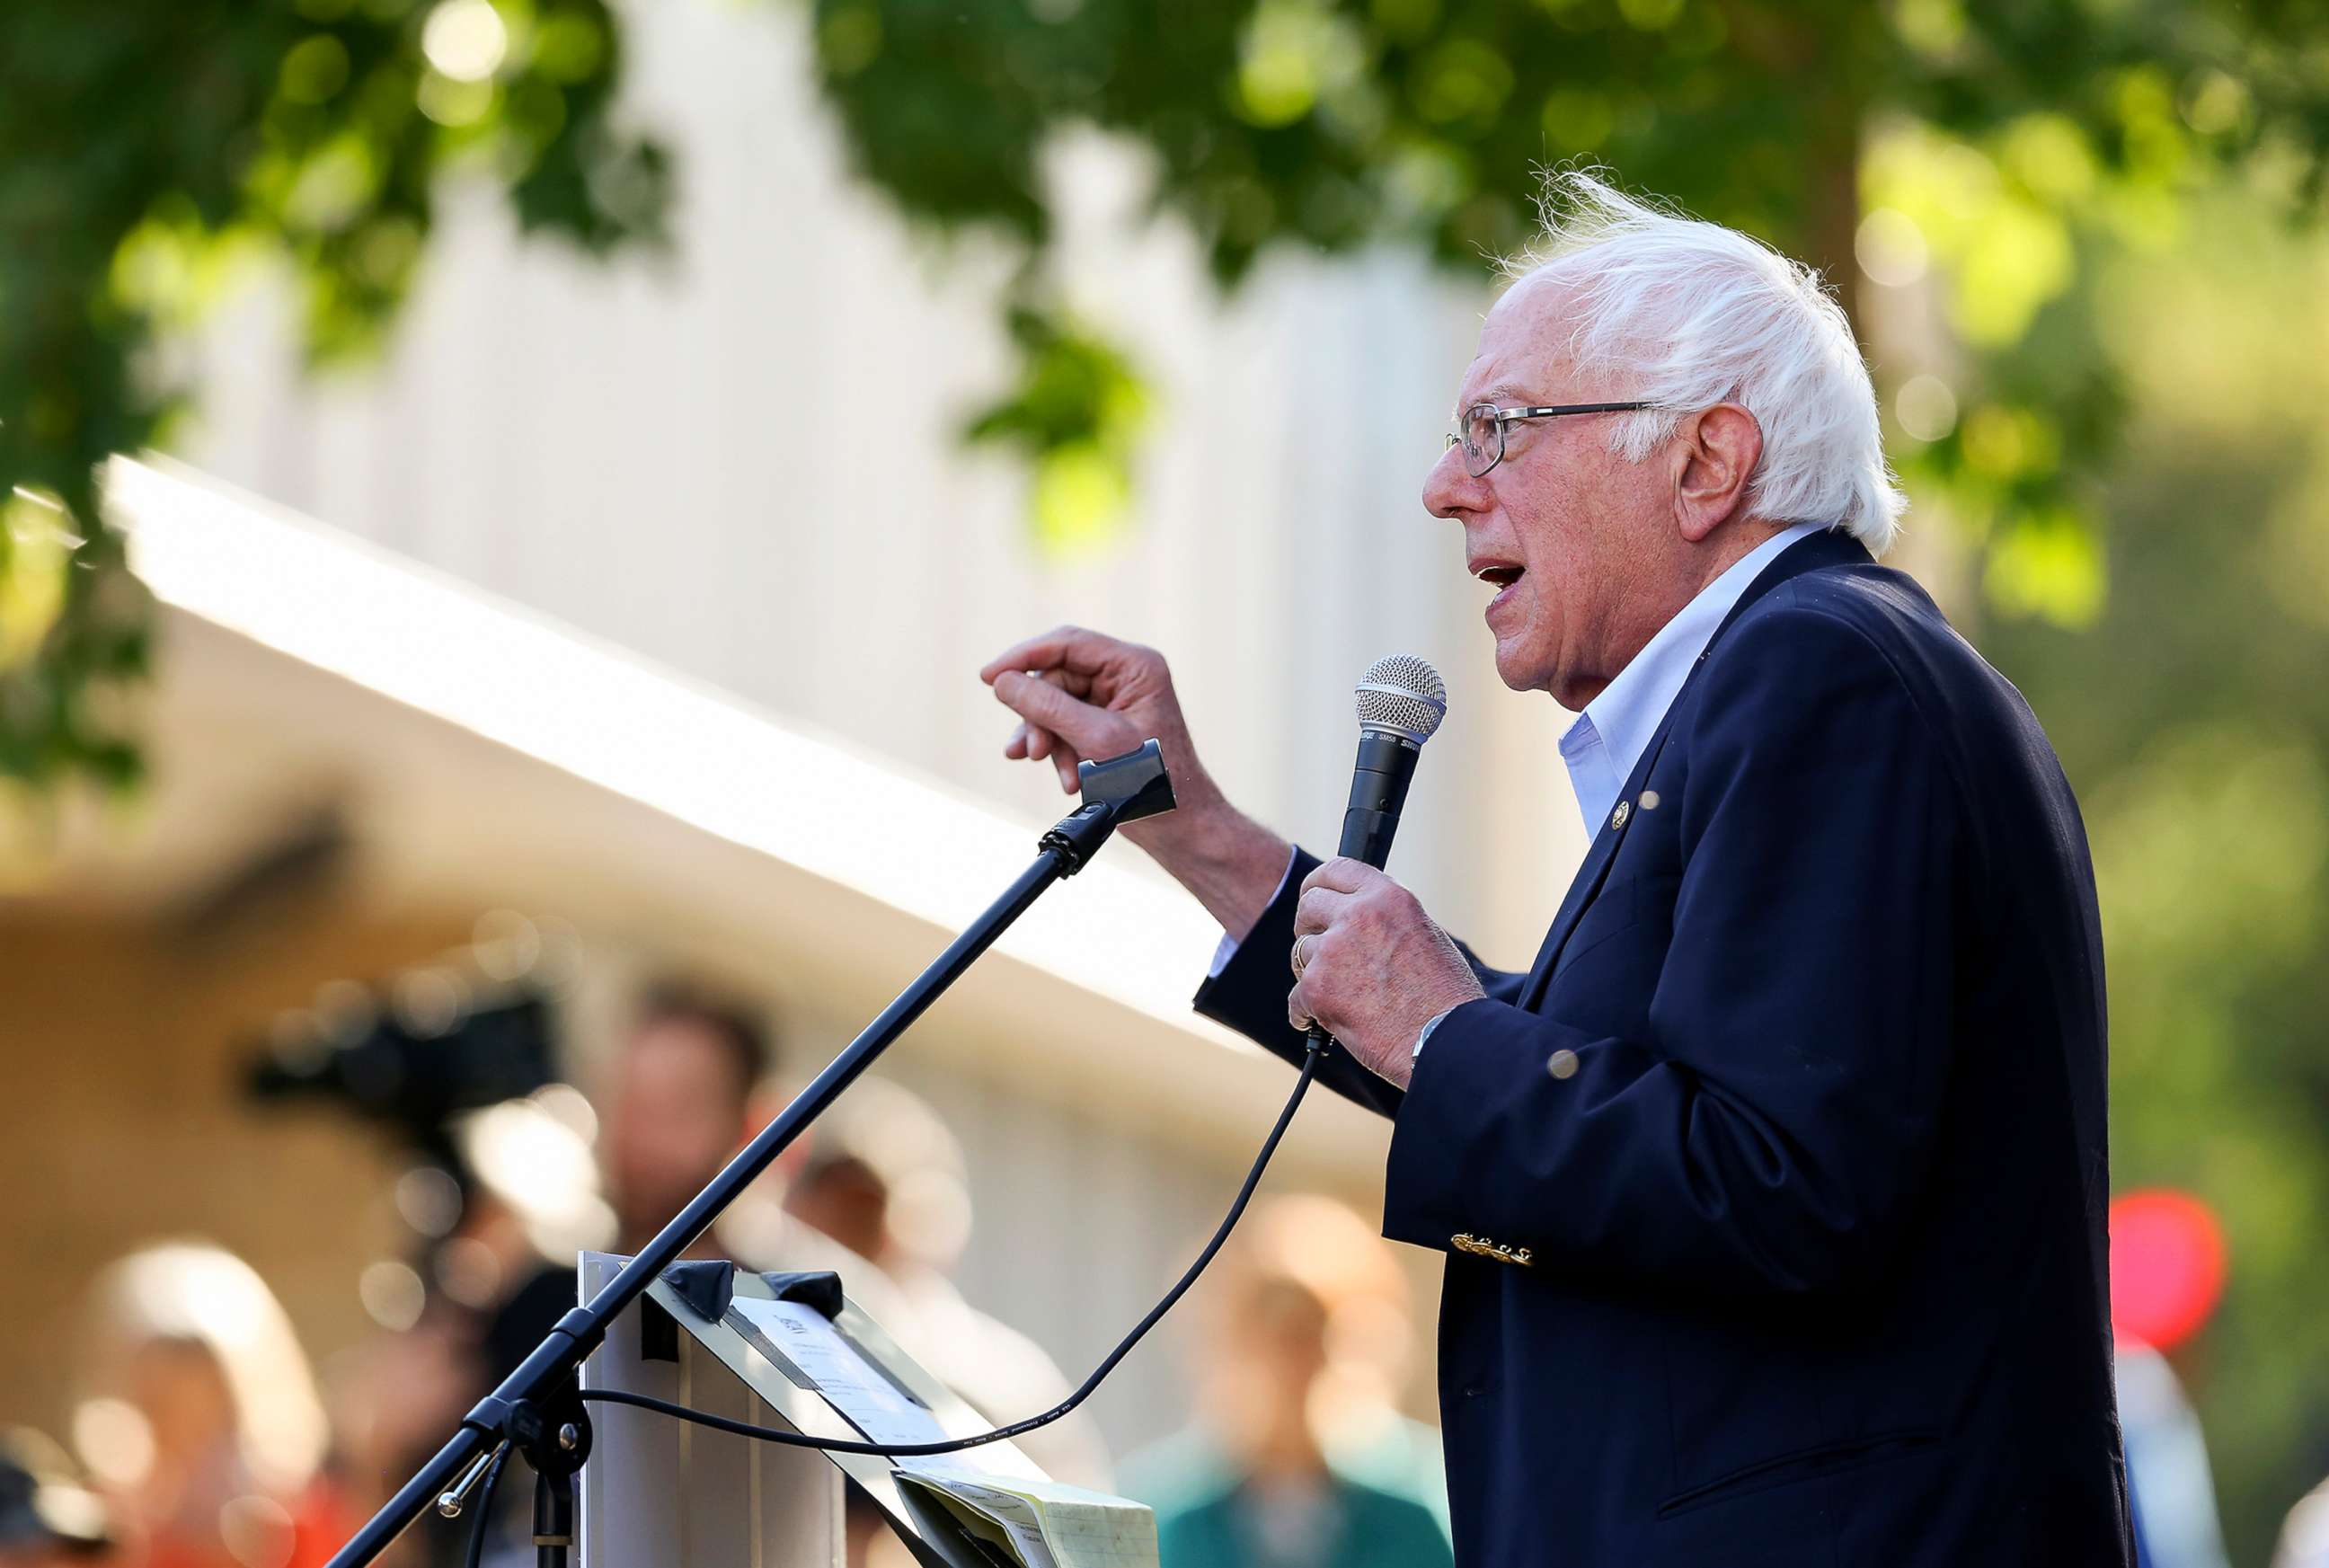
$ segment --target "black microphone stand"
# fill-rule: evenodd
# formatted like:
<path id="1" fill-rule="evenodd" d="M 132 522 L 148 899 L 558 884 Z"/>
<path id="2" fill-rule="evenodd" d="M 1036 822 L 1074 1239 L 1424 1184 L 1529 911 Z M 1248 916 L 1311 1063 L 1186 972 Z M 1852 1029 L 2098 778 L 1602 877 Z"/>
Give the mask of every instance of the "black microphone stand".
<path id="1" fill-rule="evenodd" d="M 574 1476 L 590 1450 L 590 1426 L 573 1381 L 578 1366 L 602 1342 L 612 1320 L 681 1256 L 746 1187 L 1054 883 L 1080 870 L 1119 825 L 1173 809 L 1175 801 L 1156 740 L 1122 756 L 1079 766 L 1084 804 L 1042 836 L 1037 860 L 587 1304 L 569 1311 L 514 1371 L 466 1415 L 455 1434 L 332 1558 L 328 1568 L 365 1568 L 433 1502 L 449 1517 L 457 1515 L 476 1482 L 514 1446 L 536 1471 L 535 1539 L 541 1568 L 562 1568 L 572 1535 Z"/>

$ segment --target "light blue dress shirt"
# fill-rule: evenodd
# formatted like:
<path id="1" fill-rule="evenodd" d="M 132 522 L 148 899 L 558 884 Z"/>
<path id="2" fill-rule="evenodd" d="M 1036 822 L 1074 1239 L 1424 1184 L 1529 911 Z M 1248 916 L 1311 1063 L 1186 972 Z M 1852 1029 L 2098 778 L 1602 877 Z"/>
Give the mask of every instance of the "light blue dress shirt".
<path id="1" fill-rule="evenodd" d="M 1558 745 L 1590 840 L 1612 813 L 1618 795 L 1711 638 L 1749 585 L 1775 558 L 1795 543 L 1828 525 L 1804 522 L 1786 527 L 1728 568 L 1672 618 L 1571 723 Z M 1237 949 L 1237 940 L 1224 932 L 1209 973 L 1218 975 Z M 1413 1048 L 1417 1056 L 1445 1012 L 1426 1022 Z M 1295 863 L 1291 857 L 1277 893 L 1281 894 Z"/>
<path id="2" fill-rule="evenodd" d="M 1825 526 L 1805 522 L 1783 529 L 1727 569 L 1671 619 L 1570 724 L 1559 744 L 1589 841 L 1611 814 L 1618 795 L 1679 693 L 1693 666 L 1739 600 L 1768 563 L 1793 544 Z"/>

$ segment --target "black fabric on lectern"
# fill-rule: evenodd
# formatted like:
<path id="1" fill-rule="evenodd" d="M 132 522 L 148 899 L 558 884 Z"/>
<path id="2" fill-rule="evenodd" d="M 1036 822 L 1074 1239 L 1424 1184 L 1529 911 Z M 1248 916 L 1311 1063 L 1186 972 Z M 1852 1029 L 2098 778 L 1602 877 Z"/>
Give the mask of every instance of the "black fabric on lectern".
<path id="1" fill-rule="evenodd" d="M 700 1318 L 715 1323 L 723 1316 L 732 1298 L 734 1263 L 725 1261 L 702 1261 L 679 1262 L 665 1270 L 660 1277 Z"/>

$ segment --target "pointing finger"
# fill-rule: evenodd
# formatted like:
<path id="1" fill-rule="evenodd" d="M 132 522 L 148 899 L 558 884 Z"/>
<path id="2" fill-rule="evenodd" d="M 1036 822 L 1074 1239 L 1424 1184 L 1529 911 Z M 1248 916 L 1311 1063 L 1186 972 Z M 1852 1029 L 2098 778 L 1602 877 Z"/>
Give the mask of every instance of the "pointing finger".
<path id="1" fill-rule="evenodd" d="M 1028 727 L 1028 738 L 1025 754 L 1031 760 L 1042 760 L 1053 754 L 1057 738 L 1049 731 L 1040 726 L 1032 724 Z M 1047 670 L 1037 673 L 1035 677 L 1080 697 L 1083 695 L 1062 672 L 1058 670 Z"/>
<path id="2" fill-rule="evenodd" d="M 1078 764 L 1084 756 L 1109 755 L 1107 727 L 1114 716 L 1068 694 L 1056 680 L 1008 670 L 996 679 L 993 688 L 998 700 L 1023 715 L 1029 736 L 1024 754 L 1032 760 L 1051 761 L 1063 794 L 1075 795 L 1082 787 Z"/>
<path id="3" fill-rule="evenodd" d="M 1116 639 L 1076 626 L 1063 626 L 1023 641 L 991 659 L 979 672 L 979 679 L 991 685 L 1005 671 L 1023 672 L 1063 668 L 1080 675 L 1097 674 L 1107 666 L 1108 658 L 1126 646 Z"/>

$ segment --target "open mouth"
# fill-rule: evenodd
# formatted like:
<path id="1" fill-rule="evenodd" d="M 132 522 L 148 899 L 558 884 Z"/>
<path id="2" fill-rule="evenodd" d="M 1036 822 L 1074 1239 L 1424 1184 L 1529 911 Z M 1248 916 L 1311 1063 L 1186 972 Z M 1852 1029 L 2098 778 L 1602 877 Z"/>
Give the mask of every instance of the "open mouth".
<path id="1" fill-rule="evenodd" d="M 1499 589 L 1508 588 L 1523 575 L 1524 568 L 1516 564 L 1495 562 L 1485 562 L 1474 569 L 1474 574 L 1477 579 Z"/>

